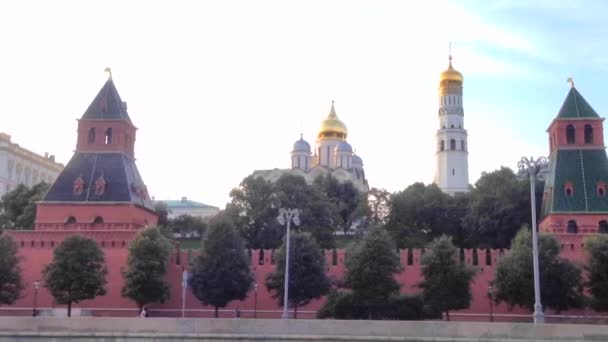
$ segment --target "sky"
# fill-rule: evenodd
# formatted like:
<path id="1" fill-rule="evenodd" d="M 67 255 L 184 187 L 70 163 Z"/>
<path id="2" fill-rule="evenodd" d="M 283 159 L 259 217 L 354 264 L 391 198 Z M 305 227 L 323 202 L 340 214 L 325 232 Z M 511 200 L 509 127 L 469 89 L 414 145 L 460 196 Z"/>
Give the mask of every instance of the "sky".
<path id="1" fill-rule="evenodd" d="M 313 145 L 321 122 L 326 116 L 334 99 L 338 116 L 348 126 L 350 144 L 362 158 L 370 187 L 384 188 L 394 193 L 415 182 L 432 183 L 435 170 L 435 132 L 439 128 L 437 91 L 439 74 L 448 66 L 448 46 L 451 41 L 454 68 L 463 73 L 465 126 L 468 132 L 470 184 L 474 184 L 481 174 L 506 166 L 514 168 L 521 157 L 548 154 L 547 128 L 557 113 L 569 89 L 567 78 L 573 76 L 576 87 L 602 117 L 608 112 L 608 100 L 605 89 L 608 67 L 607 22 L 608 2 L 547 0 L 463 1 L 246 0 L 198 1 L 0 1 L 0 132 L 8 133 L 18 145 L 41 154 L 49 152 L 66 165 L 75 150 L 77 122 L 106 80 L 105 67 L 111 67 L 116 88 L 128 105 L 130 118 L 138 128 L 136 146 L 137 165 L 151 195 L 158 199 L 187 198 L 224 208 L 231 190 L 256 169 L 289 168 L 291 147 L 301 134 Z"/>

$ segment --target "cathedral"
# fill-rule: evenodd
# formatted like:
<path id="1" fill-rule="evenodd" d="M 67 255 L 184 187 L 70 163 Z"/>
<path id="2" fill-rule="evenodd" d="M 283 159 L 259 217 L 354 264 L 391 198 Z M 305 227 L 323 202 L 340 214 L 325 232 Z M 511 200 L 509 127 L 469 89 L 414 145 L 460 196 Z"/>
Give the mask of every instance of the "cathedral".
<path id="1" fill-rule="evenodd" d="M 468 162 L 468 155 L 467 132 L 464 127 L 463 94 L 463 75 L 452 67 L 452 57 L 450 53 L 448 69 L 441 73 L 439 84 L 439 127 L 436 134 L 437 143 L 435 183 L 445 192 L 450 194 L 469 192 Z"/>
<path id="2" fill-rule="evenodd" d="M 301 136 L 293 145 L 291 153 L 291 169 L 256 170 L 253 174 L 254 177 L 260 177 L 269 181 L 274 182 L 284 174 L 289 174 L 303 176 L 310 185 L 318 176 L 329 174 L 339 181 L 344 182 L 350 181 L 361 192 L 366 193 L 369 189 L 365 174 L 361 157 L 354 153 L 353 149 L 346 139 L 348 134 L 347 126 L 338 118 L 333 101 L 330 112 L 321 123 L 314 150 L 312 150 L 310 144 Z"/>

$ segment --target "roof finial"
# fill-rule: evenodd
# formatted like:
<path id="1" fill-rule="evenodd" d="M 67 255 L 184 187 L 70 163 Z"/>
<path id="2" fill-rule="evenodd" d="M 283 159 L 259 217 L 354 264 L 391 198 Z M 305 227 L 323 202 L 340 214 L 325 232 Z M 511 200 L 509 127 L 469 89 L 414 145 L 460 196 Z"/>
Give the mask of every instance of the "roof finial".
<path id="1" fill-rule="evenodd" d="M 112 71 L 110 67 L 106 67 L 104 71 L 108 73 L 108 80 L 112 80 Z"/>
<path id="2" fill-rule="evenodd" d="M 574 81 L 572 77 L 570 77 L 567 79 L 567 83 L 568 81 L 571 85 L 571 88 L 575 88 Z"/>
<path id="3" fill-rule="evenodd" d="M 451 41 L 449 41 L 449 57 L 450 65 L 452 60 L 451 47 Z"/>

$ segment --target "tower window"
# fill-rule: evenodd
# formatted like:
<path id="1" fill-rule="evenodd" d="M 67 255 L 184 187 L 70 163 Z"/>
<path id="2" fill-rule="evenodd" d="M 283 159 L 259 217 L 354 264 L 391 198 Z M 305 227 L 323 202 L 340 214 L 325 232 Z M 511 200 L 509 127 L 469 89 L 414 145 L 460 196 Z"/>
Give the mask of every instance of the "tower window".
<path id="1" fill-rule="evenodd" d="M 575 220 L 569 220 L 567 224 L 567 233 L 569 233 L 573 234 L 578 233 L 578 228 L 577 224 Z"/>
<path id="2" fill-rule="evenodd" d="M 568 144 L 575 144 L 575 129 L 573 125 L 568 125 L 566 128 L 567 145 Z"/>
<path id="3" fill-rule="evenodd" d="M 455 139 L 451 139 L 450 142 L 450 150 L 456 150 L 456 141 Z"/>
<path id="4" fill-rule="evenodd" d="M 593 142 L 593 129 L 591 125 L 587 124 L 584 129 L 584 136 L 585 144 L 592 144 Z"/>
<path id="5" fill-rule="evenodd" d="M 101 216 L 97 216 L 97 218 L 96 216 L 92 223 L 95 224 L 100 224 L 104 223 L 104 221 L 102 217 Z"/>
<path id="6" fill-rule="evenodd" d="M 455 169 L 452 169 L 452 174 L 454 177 L 455 173 Z"/>
<path id="7" fill-rule="evenodd" d="M 65 223 L 68 224 L 75 224 L 76 222 L 76 218 L 73 216 L 69 216 L 71 217 L 68 217 Z"/>
<path id="8" fill-rule="evenodd" d="M 454 125 L 452 124 L 451 123 L 450 128 L 454 128 Z"/>
<path id="9" fill-rule="evenodd" d="M 446 141 L 442 140 L 440 142 L 440 151 L 444 151 L 445 149 L 445 142 Z"/>
<path id="10" fill-rule="evenodd" d="M 90 128 L 88 132 L 88 143 L 91 144 L 95 142 L 95 128 Z"/>
<path id="11" fill-rule="evenodd" d="M 574 195 L 574 188 L 572 182 L 566 182 L 564 185 L 564 186 L 565 195 L 568 197 L 573 197 Z"/>
<path id="12" fill-rule="evenodd" d="M 461 148 L 464 152 L 465 150 L 465 141 L 463 140 L 461 140 Z"/>
<path id="13" fill-rule="evenodd" d="M 604 197 L 606 194 L 606 184 L 603 182 L 601 181 L 596 184 L 596 190 L 598 197 Z"/>
<path id="14" fill-rule="evenodd" d="M 112 128 L 107 128 L 105 132 L 105 144 L 107 145 L 112 143 Z"/>
<path id="15" fill-rule="evenodd" d="M 608 233 L 608 221 L 604 220 L 602 220 L 598 222 L 598 233 L 603 234 L 604 234 Z"/>

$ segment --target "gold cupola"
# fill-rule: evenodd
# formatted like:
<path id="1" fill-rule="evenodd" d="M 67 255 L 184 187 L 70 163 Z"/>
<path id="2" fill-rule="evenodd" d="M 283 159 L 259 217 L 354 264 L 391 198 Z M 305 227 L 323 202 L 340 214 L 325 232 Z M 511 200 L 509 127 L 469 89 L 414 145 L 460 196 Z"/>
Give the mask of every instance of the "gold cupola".
<path id="1" fill-rule="evenodd" d="M 452 81 L 463 82 L 463 77 L 461 73 L 452 67 L 452 57 L 450 53 L 449 58 L 449 65 L 447 70 L 443 71 L 440 75 L 440 83 L 444 81 Z"/>
<path id="2" fill-rule="evenodd" d="M 334 102 L 332 101 L 331 109 L 327 117 L 321 123 L 318 135 L 318 139 L 338 139 L 345 140 L 347 136 L 348 132 L 346 126 L 338 117 L 335 110 L 334 106 Z"/>

